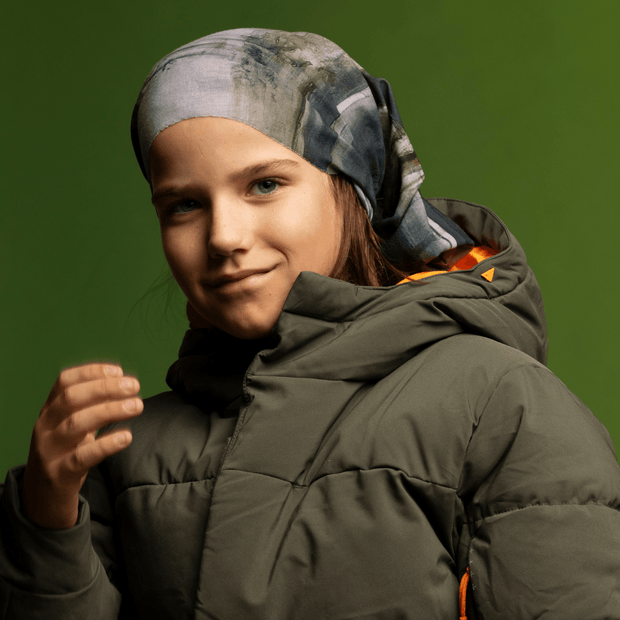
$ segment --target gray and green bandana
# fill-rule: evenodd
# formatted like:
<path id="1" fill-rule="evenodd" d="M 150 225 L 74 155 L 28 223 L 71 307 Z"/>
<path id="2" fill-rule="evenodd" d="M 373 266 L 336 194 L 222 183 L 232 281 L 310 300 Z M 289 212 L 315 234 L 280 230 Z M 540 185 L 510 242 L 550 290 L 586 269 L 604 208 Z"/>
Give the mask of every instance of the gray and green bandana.
<path id="1" fill-rule="evenodd" d="M 327 39 L 313 33 L 241 28 L 212 34 L 178 48 L 156 64 L 144 83 L 133 111 L 131 130 L 134 149 L 144 175 L 149 180 L 149 149 L 158 132 L 182 120 L 197 117 L 224 117 L 246 123 L 293 151 L 324 172 L 344 176 L 352 183 L 377 233 L 383 238 L 385 252 L 396 261 L 408 257 L 427 261 L 445 251 L 472 242 L 458 226 L 422 199 L 419 190 L 424 173 L 402 124 L 390 86 L 386 80 L 371 76 L 339 47 Z"/>

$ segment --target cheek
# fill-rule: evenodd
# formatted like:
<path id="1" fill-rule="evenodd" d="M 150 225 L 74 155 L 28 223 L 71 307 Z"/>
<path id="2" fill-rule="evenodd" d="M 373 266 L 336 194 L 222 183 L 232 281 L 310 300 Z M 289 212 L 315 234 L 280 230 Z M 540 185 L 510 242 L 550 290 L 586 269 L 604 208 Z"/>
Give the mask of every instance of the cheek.
<path id="1" fill-rule="evenodd" d="M 333 201 L 331 193 L 327 194 L 322 193 L 312 200 L 299 201 L 295 209 L 288 210 L 285 217 L 280 217 L 271 229 L 272 237 L 289 257 L 297 271 L 314 271 L 328 276 L 335 264 L 339 253 L 342 235 L 342 216 Z"/>
<path id="2" fill-rule="evenodd" d="M 337 261 L 342 240 L 342 216 L 331 203 L 328 208 L 323 207 L 319 216 L 312 224 L 311 230 L 306 233 L 306 241 L 309 254 L 314 256 L 318 272 L 324 275 L 329 275 L 332 271 Z"/>
<path id="3" fill-rule="evenodd" d="M 165 257 L 172 272 L 175 278 L 179 284 L 187 280 L 195 268 L 195 264 L 197 256 L 197 252 L 189 240 L 185 239 L 181 236 L 167 231 L 167 233 L 162 234 L 162 244 Z"/>

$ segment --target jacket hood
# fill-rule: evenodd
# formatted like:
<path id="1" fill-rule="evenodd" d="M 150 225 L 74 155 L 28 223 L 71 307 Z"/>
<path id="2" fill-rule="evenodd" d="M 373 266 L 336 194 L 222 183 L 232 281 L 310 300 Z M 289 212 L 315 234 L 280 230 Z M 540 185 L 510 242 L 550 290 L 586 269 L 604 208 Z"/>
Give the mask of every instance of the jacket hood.
<path id="1" fill-rule="evenodd" d="M 292 288 L 271 337 L 257 341 L 242 341 L 216 330 L 189 330 L 184 339 L 178 360 L 169 370 L 167 380 L 169 386 L 200 405 L 217 394 L 223 404 L 241 394 L 243 374 L 279 375 L 331 380 L 378 381 L 425 348 L 448 337 L 465 333 L 483 336 L 517 349 L 545 364 L 547 348 L 547 333 L 541 292 L 521 246 L 500 219 L 487 207 L 456 200 L 436 198 L 428 201 L 462 228 L 480 246 L 487 246 L 498 253 L 467 270 L 447 272 L 390 287 L 362 287 L 309 272 L 301 272 Z M 492 268 L 492 277 L 490 282 L 487 275 Z"/>

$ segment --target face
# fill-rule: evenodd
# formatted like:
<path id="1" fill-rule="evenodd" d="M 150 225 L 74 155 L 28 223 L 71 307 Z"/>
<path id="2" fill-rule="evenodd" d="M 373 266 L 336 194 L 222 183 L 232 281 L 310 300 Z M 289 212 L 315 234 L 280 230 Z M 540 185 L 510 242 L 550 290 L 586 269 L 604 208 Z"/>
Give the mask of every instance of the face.
<path id="1" fill-rule="evenodd" d="M 267 335 L 275 325 L 289 291 L 300 272 L 307 271 L 329 276 L 335 266 L 341 241 L 342 217 L 335 205 L 328 176 L 290 150 L 250 126 L 229 119 L 209 117 L 184 120 L 163 130 L 153 142 L 149 155 L 154 204 L 159 218 L 164 252 L 173 274 L 188 300 L 188 313 L 204 325 L 211 324 L 239 338 L 250 339 Z"/>

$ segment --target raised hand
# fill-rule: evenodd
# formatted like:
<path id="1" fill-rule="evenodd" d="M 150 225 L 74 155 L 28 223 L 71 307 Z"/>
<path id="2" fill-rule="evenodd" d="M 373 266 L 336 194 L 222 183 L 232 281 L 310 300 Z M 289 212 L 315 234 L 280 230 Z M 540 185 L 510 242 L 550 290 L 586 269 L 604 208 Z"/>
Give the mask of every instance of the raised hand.
<path id="1" fill-rule="evenodd" d="M 96 432 L 107 424 L 133 418 L 143 411 L 143 401 L 137 396 L 141 385 L 135 377 L 124 376 L 121 366 L 97 363 L 68 368 L 60 373 L 34 427 L 23 483 L 23 500 L 24 510 L 31 520 L 42 527 L 53 529 L 67 529 L 74 526 L 78 517 L 79 493 L 89 470 L 108 457 L 124 449 L 131 443 L 132 437 L 129 429 L 120 429 L 96 438 Z"/>

